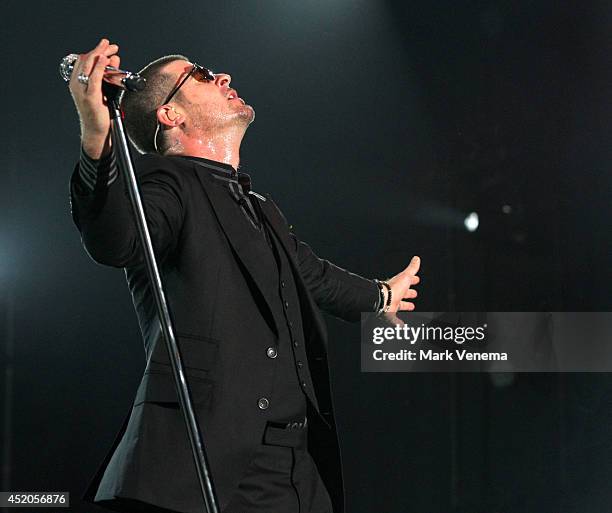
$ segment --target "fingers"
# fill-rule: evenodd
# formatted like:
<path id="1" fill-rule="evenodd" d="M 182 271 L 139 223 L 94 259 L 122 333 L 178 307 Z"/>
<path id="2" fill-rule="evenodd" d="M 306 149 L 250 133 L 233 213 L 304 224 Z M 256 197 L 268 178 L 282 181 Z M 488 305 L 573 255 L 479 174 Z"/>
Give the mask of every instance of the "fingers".
<path id="1" fill-rule="evenodd" d="M 92 71 L 89 73 L 89 77 L 88 88 L 91 88 L 95 91 L 100 91 L 101 87 L 102 79 L 104 75 L 105 68 L 109 63 L 109 58 L 103 55 L 98 55 L 95 59 Z"/>
<path id="2" fill-rule="evenodd" d="M 398 306 L 398 311 L 412 311 L 416 308 L 415 307 L 414 303 L 405 301 L 402 300 Z"/>
<path id="3" fill-rule="evenodd" d="M 402 300 L 402 301 L 406 299 L 413 299 L 417 297 L 418 296 L 418 292 L 414 289 L 408 289 L 404 294 Z"/>
<path id="4" fill-rule="evenodd" d="M 75 63 L 70 82 L 71 89 L 75 92 L 87 90 L 90 84 L 87 85 L 75 83 L 79 74 L 90 76 L 96 71 L 97 66 L 102 66 L 101 61 L 104 61 L 104 66 L 109 65 L 114 65 L 118 67 L 120 62 L 118 54 L 116 55 L 119 49 L 118 44 L 111 44 L 107 38 L 102 38 L 96 46 L 90 52 L 80 55 Z"/>
<path id="5" fill-rule="evenodd" d="M 405 288 L 401 297 L 413 297 L 411 296 L 407 296 L 408 292 L 412 286 L 417 284 L 420 282 L 420 278 L 415 274 L 419 271 L 420 265 L 420 259 L 418 256 L 414 256 L 410 263 L 402 273 L 402 280 L 401 282 Z"/>
<path id="6" fill-rule="evenodd" d="M 407 300 L 409 299 L 415 299 L 418 295 L 418 291 L 411 289 L 409 289 L 399 303 L 397 311 L 411 311 L 415 309 L 415 304 Z"/>
<path id="7" fill-rule="evenodd" d="M 404 271 L 404 272 L 412 275 L 416 275 L 418 273 L 420 266 L 420 257 L 414 255 L 409 264 Z"/>
<path id="8" fill-rule="evenodd" d="M 74 64 L 73 71 L 71 75 L 71 85 L 73 82 L 80 73 L 85 73 L 86 65 L 88 61 L 91 63 L 94 55 L 97 50 L 104 47 L 109 42 L 103 38 L 98 43 L 91 51 L 84 54 L 80 54 Z"/>
<path id="9" fill-rule="evenodd" d="M 110 118 L 102 88 L 102 82 L 105 75 L 105 67 L 109 65 L 119 66 L 120 59 L 117 54 L 119 47 L 115 44 L 110 44 L 108 39 L 102 38 L 92 50 L 84 54 L 79 55 L 74 65 L 69 86 L 81 123 L 82 137 L 90 143 L 92 139 L 96 139 L 96 145 L 89 146 L 98 146 L 106 140 L 110 127 Z M 80 75 L 85 75 L 89 79 L 83 82 L 78 80 Z"/>
<path id="10" fill-rule="evenodd" d="M 85 57 L 84 55 L 79 55 L 73 66 L 73 70 L 71 74 L 69 85 L 70 89 L 74 92 L 75 83 L 77 86 L 77 79 L 78 75 L 82 72 L 83 64 Z"/>
<path id="11" fill-rule="evenodd" d="M 103 52 L 103 56 L 109 57 L 116 54 L 117 53 L 119 48 L 117 44 L 109 44 Z"/>
<path id="12" fill-rule="evenodd" d="M 117 55 L 111 55 L 109 61 L 109 65 L 118 68 L 120 68 L 120 57 Z"/>
<path id="13" fill-rule="evenodd" d="M 81 68 L 79 72 L 89 76 L 92 72 L 95 65 L 100 55 L 104 55 L 104 51 L 106 50 L 109 45 L 109 41 L 103 38 L 93 50 L 82 56 L 83 60 Z"/>

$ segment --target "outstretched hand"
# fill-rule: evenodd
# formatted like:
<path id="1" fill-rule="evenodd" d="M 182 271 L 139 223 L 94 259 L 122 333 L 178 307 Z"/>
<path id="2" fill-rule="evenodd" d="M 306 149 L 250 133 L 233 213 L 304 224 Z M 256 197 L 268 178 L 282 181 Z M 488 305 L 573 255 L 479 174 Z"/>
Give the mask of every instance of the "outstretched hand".
<path id="1" fill-rule="evenodd" d="M 412 287 L 420 282 L 420 278 L 417 276 L 420 266 L 420 257 L 414 256 L 407 267 L 403 271 L 386 281 L 391 286 L 391 305 L 387 312 L 407 311 L 411 311 L 415 309 L 415 304 L 409 300 L 416 298 L 418 294 Z M 385 288 L 385 302 L 387 299 L 387 292 Z"/>

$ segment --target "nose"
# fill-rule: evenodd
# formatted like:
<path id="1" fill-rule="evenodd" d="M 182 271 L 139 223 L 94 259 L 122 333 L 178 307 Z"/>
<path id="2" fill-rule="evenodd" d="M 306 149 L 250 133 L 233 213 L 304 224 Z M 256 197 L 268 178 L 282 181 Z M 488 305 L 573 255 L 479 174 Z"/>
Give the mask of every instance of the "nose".
<path id="1" fill-rule="evenodd" d="M 228 74 L 222 73 L 219 73 L 215 74 L 215 84 L 219 87 L 229 87 L 229 85 L 231 81 L 231 76 Z"/>

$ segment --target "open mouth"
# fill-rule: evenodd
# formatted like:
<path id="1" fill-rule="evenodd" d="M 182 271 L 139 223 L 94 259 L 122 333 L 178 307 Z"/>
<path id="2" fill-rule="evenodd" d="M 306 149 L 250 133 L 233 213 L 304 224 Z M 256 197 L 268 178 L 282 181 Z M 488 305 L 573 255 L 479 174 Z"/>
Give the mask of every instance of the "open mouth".
<path id="1" fill-rule="evenodd" d="M 240 98 L 235 90 L 231 90 L 229 94 L 228 93 L 227 98 L 229 101 L 234 100 L 238 100 L 243 104 L 245 104 L 245 101 L 241 98 Z"/>

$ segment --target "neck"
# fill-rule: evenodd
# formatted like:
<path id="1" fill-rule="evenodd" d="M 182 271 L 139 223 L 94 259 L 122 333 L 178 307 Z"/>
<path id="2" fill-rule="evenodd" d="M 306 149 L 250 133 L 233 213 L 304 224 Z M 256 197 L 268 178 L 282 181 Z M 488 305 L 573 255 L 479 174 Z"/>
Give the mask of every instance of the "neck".
<path id="1" fill-rule="evenodd" d="M 244 128 L 240 127 L 231 127 L 213 134 L 209 133 L 189 135 L 182 133 L 172 146 L 166 153 L 166 155 L 179 155 L 186 156 L 201 157 L 231 165 L 234 169 L 238 168 L 240 159 L 239 154 L 240 146 L 244 132 Z"/>

